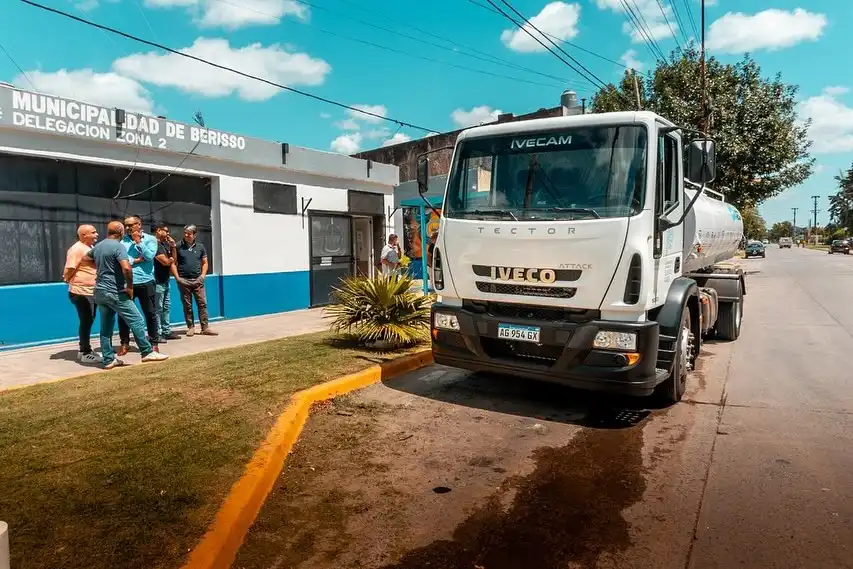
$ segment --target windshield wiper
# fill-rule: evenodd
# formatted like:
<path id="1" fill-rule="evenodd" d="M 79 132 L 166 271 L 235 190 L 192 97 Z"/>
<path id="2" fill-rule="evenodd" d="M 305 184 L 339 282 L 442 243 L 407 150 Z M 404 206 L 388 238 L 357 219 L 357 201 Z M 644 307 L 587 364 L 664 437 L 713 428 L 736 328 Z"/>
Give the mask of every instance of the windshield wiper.
<path id="1" fill-rule="evenodd" d="M 588 208 L 562 207 L 541 207 L 539 208 L 527 208 L 526 211 L 543 211 L 559 213 L 576 213 L 589 215 L 599 220 L 601 217 L 594 209 Z"/>
<path id="2" fill-rule="evenodd" d="M 497 215 L 510 216 L 513 220 L 518 221 L 518 219 L 512 211 L 508 210 L 469 210 L 462 212 L 467 215 L 469 214 L 476 215 Z"/>

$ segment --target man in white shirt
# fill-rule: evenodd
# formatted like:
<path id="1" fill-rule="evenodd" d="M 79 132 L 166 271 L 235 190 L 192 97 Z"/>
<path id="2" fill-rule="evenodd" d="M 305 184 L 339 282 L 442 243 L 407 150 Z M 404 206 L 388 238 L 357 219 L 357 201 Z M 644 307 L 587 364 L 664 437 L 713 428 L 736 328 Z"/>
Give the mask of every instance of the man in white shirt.
<path id="1" fill-rule="evenodd" d="M 385 275 L 390 275 L 398 272 L 402 255 L 402 252 L 398 242 L 398 236 L 395 234 L 390 234 L 388 240 L 388 244 L 383 247 L 380 259 L 382 274 Z"/>

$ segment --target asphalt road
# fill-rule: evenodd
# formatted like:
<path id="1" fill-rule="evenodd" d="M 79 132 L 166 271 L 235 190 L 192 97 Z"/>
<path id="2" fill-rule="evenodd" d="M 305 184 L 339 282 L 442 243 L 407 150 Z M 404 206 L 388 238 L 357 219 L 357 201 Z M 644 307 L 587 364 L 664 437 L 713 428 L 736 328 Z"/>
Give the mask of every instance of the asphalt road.
<path id="1" fill-rule="evenodd" d="M 781 250 L 770 246 L 766 258 L 743 261 L 749 273 L 742 336 L 734 343 L 707 343 L 684 402 L 667 409 L 649 409 L 643 400 L 605 398 L 557 388 L 433 367 L 367 389 L 312 418 L 234 567 L 374 567 L 408 569 L 751 568 L 853 568 L 853 301 L 853 257 L 800 249 Z"/>

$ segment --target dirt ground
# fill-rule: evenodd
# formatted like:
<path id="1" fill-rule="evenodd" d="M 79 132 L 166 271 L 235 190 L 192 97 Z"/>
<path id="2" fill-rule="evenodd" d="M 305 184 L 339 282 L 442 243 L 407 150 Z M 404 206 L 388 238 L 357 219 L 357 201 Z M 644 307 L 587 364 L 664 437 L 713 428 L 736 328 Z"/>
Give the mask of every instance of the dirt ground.
<path id="1" fill-rule="evenodd" d="M 701 393 L 714 397 L 707 388 L 706 369 L 695 374 L 692 401 L 664 411 L 642 408 L 643 401 L 595 396 L 556 387 L 488 376 L 479 376 L 434 366 L 317 407 L 239 554 L 234 568 L 515 569 L 613 567 L 683 567 L 692 538 L 705 467 L 700 457 L 709 454 L 710 437 L 696 437 L 686 444 L 687 434 L 698 422 L 713 428 L 717 407 L 703 404 Z M 689 473 L 667 466 L 673 452 L 692 463 Z"/>

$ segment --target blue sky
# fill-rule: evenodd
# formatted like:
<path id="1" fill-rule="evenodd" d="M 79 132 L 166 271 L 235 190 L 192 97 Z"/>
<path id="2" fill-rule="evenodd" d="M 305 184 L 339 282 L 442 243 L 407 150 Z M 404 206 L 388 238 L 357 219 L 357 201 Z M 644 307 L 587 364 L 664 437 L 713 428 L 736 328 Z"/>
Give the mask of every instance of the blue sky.
<path id="1" fill-rule="evenodd" d="M 311 0 L 302 4 L 291 0 L 41 0 L 45 4 L 205 58 L 395 119 L 441 132 L 491 119 L 499 111 L 520 114 L 557 104 L 561 90 L 569 87 L 590 98 L 595 88 L 498 14 L 475 4 L 489 5 L 486 0 L 397 0 Z M 425 132 L 357 114 L 179 58 L 12 0 L 6 0 L 0 26 L 0 40 L 17 65 L 0 53 L 0 80 L 69 97 L 165 115 L 186 122 L 200 109 L 209 127 L 320 149 L 347 153 L 423 136 Z M 827 196 L 835 191 L 833 176 L 853 163 L 853 104 L 844 23 L 853 21 L 853 3 L 834 0 L 708 0 L 706 12 L 706 40 L 710 51 L 725 61 L 735 61 L 747 50 L 758 60 L 766 76 L 780 71 L 786 81 L 800 86 L 801 116 L 812 118 L 818 171 L 805 183 L 760 207 L 768 223 L 791 218 L 791 207 L 799 207 L 798 222 L 812 206 L 810 195 L 821 195 L 819 223 L 826 223 Z M 627 64 L 645 70 L 653 62 L 647 45 L 629 23 L 621 0 L 580 0 L 565 2 L 511 0 L 512 5 L 546 33 L 575 45 L 563 44 L 568 52 L 604 82 L 618 79 Z M 669 26 L 683 43 L 680 20 L 688 37 L 694 36 L 687 9 L 699 25 L 699 0 L 626 0 L 665 53 L 677 46 Z"/>

